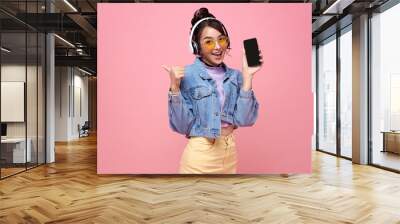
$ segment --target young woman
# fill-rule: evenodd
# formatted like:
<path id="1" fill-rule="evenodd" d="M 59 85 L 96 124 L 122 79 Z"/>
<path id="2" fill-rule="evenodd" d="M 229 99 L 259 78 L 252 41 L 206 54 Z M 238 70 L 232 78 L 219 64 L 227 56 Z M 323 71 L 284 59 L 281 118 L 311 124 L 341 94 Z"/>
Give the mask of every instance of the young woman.
<path id="1" fill-rule="evenodd" d="M 194 174 L 236 174 L 237 158 L 233 131 L 240 126 L 252 126 L 257 119 L 259 106 L 252 88 L 253 75 L 262 67 L 248 67 L 244 49 L 242 71 L 230 68 L 222 61 L 230 48 L 229 36 L 223 24 L 210 13 L 207 8 L 201 8 L 195 12 L 191 22 L 192 26 L 189 41 L 191 50 L 196 56 L 194 63 L 185 67 L 175 66 L 171 67 L 163 66 L 170 76 L 170 88 L 168 96 L 169 124 L 173 131 L 183 134 L 189 139 L 181 158 L 179 172 Z"/>

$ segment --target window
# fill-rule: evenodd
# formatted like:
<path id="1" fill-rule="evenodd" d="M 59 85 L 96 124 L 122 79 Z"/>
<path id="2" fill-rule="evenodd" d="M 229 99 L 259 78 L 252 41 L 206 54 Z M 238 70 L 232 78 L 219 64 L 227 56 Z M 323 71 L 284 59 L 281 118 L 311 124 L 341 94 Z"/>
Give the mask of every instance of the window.
<path id="1" fill-rule="evenodd" d="M 374 14 L 371 20 L 371 86 L 371 123 L 372 153 L 371 155 L 373 164 L 397 170 L 400 170 L 400 138 L 400 134 L 392 131 L 400 131 L 400 65 L 399 61 L 400 43 L 400 33 L 398 30 L 398 23 L 400 20 L 400 4 L 399 4 L 379 14 Z"/>
<path id="2" fill-rule="evenodd" d="M 340 144 L 341 142 L 340 152 L 341 156 L 344 156 L 350 158 L 352 157 L 352 33 L 351 26 L 349 26 L 343 30 L 340 39 L 340 123 Z"/>
<path id="3" fill-rule="evenodd" d="M 336 36 L 331 36 L 326 42 L 319 45 L 318 52 L 318 100 L 318 149 L 336 154 Z"/>

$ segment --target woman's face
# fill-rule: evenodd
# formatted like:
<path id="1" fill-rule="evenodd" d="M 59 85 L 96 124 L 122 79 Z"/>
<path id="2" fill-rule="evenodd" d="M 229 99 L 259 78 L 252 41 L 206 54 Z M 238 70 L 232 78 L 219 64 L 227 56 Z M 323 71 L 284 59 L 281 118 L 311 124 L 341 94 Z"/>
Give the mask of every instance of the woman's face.
<path id="1" fill-rule="evenodd" d="M 202 32 L 200 36 L 200 54 L 203 60 L 207 63 L 214 66 L 217 66 L 222 63 L 227 49 L 228 43 L 229 42 L 228 37 L 222 34 L 217 30 L 211 27 L 207 26 L 202 30 Z"/>

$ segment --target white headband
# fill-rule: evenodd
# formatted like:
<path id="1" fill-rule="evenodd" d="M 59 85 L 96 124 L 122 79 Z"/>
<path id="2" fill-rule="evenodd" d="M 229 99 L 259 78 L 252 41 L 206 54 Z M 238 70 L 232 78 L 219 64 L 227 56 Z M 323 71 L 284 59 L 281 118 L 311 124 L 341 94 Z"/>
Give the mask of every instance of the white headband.
<path id="1" fill-rule="evenodd" d="M 211 19 L 213 20 L 217 20 L 216 18 L 212 17 L 206 17 L 202 19 L 201 19 L 194 24 L 191 31 L 189 39 L 189 47 L 191 51 L 191 53 L 194 53 L 194 50 L 192 44 L 192 40 L 194 31 L 199 24 L 203 21 Z"/>

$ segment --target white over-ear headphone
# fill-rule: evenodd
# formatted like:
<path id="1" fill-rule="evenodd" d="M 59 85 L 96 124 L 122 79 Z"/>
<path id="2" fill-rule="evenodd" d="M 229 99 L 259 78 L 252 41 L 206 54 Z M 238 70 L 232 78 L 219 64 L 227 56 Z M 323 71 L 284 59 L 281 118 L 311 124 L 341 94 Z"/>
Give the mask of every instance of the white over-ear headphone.
<path id="1" fill-rule="evenodd" d="M 215 20 L 219 21 L 216 18 L 212 17 L 206 17 L 201 19 L 194 24 L 190 33 L 189 42 L 189 48 L 191 53 L 199 54 L 199 48 L 196 42 L 194 41 L 193 40 L 193 35 L 196 28 L 202 21 L 209 20 Z M 224 35 L 228 35 L 226 30 L 223 24 L 221 23 L 222 26 L 225 33 Z"/>

